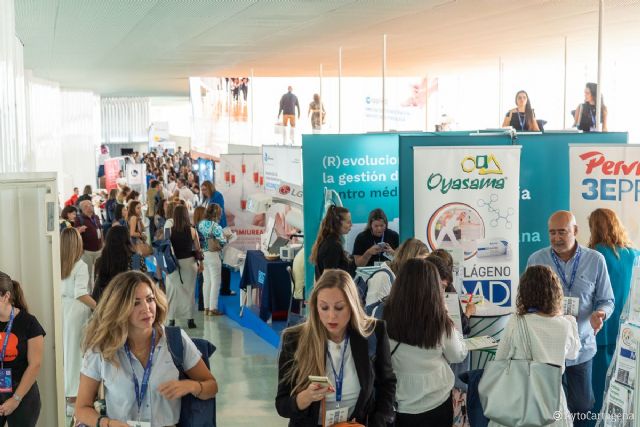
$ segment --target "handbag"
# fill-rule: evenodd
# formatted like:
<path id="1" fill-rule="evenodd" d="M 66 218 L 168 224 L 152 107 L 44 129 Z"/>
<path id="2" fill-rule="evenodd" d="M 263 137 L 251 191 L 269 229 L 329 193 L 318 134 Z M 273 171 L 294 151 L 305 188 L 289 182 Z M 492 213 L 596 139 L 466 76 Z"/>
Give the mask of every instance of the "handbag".
<path id="1" fill-rule="evenodd" d="M 527 359 L 514 359 L 516 345 L 513 345 L 507 360 L 495 360 L 488 362 L 478 386 L 479 397 L 484 409 L 484 415 L 492 421 L 508 427 L 537 427 L 551 424 L 555 421 L 553 415 L 559 408 L 561 400 L 562 387 L 561 383 L 562 373 L 559 366 L 533 361 L 530 339 L 525 318 L 517 314 L 517 320 L 520 337 Z"/>
<path id="2" fill-rule="evenodd" d="M 217 239 L 212 238 L 208 238 L 207 241 L 208 251 L 211 252 L 219 252 L 222 250 L 222 246 Z"/>

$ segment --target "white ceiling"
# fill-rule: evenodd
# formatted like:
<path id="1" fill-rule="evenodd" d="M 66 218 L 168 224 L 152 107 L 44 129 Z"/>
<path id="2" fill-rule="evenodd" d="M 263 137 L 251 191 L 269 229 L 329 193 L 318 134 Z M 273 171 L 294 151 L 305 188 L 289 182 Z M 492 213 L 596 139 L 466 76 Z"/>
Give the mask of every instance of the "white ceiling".
<path id="1" fill-rule="evenodd" d="M 16 0 L 16 32 L 24 44 L 25 67 L 34 70 L 34 75 L 60 82 L 63 87 L 89 89 L 104 95 L 187 95 L 189 76 L 248 76 L 252 68 L 256 76 L 316 76 L 322 62 L 325 76 L 336 76 L 338 68 L 338 47 L 343 46 L 343 76 L 372 76 L 381 74 L 382 34 L 388 36 L 388 72 L 392 75 L 419 75 L 474 63 L 497 61 L 498 57 L 513 57 L 561 53 L 565 35 L 571 52 L 593 54 L 596 48 L 598 0 L 268 0 L 259 1 L 237 0 Z M 605 0 L 606 48 L 611 50 L 623 44 L 637 45 L 640 41 L 640 0 Z"/>

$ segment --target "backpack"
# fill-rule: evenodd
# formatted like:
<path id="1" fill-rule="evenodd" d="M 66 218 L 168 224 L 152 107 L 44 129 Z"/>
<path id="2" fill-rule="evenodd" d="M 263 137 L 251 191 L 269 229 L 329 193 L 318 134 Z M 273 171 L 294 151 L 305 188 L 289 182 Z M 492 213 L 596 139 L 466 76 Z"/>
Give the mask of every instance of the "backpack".
<path id="1" fill-rule="evenodd" d="M 215 398 L 205 400 L 201 400 L 189 393 L 181 398 L 181 406 L 180 417 L 177 427 L 216 427 L 216 402 Z M 180 374 L 179 379 L 188 379 L 183 368 L 184 346 L 183 346 L 181 330 L 179 327 L 165 327 L 166 336 L 169 350 L 174 363 Z M 210 371 L 209 357 L 215 352 L 216 348 L 213 344 L 206 340 L 201 338 L 190 338 L 202 355 L 202 360 Z"/>
<path id="2" fill-rule="evenodd" d="M 379 301 L 370 305 L 371 306 L 366 306 L 366 300 L 368 289 L 368 284 L 369 280 L 377 274 L 383 272 L 387 274 L 392 284 L 395 279 L 394 273 L 390 271 L 385 268 L 381 268 L 372 274 L 365 280 L 361 276 L 357 276 L 355 283 L 357 288 L 361 303 L 362 307 L 364 307 L 366 313 L 370 315 L 371 311 L 379 304 Z"/>
<path id="3" fill-rule="evenodd" d="M 169 234 L 165 232 L 162 239 L 158 239 L 153 242 L 154 254 L 155 252 L 158 267 L 170 274 L 179 269 L 179 264 L 174 254 Z"/>

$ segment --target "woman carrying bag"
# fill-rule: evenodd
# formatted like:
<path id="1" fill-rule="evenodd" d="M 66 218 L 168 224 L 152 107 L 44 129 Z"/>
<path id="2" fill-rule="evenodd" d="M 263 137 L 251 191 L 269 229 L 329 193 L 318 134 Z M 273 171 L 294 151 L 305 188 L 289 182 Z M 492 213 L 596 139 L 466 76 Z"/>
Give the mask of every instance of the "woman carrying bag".
<path id="1" fill-rule="evenodd" d="M 196 229 L 191 226 L 187 208 L 183 205 L 177 205 L 173 213 L 173 224 L 170 230 L 170 239 L 173 252 L 178 262 L 178 268 L 167 276 L 166 292 L 169 303 L 168 316 L 170 326 L 175 326 L 175 318 L 188 319 L 188 328 L 193 330 L 197 327 L 194 320 L 195 306 L 195 288 L 196 274 L 202 263 L 196 260 L 195 255 L 201 251 Z"/>
<path id="2" fill-rule="evenodd" d="M 198 230 L 203 235 L 204 267 L 203 293 L 205 316 L 218 316 L 223 314 L 218 308 L 218 303 L 221 281 L 222 260 L 221 253 L 222 248 L 227 242 L 223 230 L 219 223 L 222 212 L 221 206 L 213 202 L 206 207 L 205 218 L 196 225 Z"/>
<path id="3" fill-rule="evenodd" d="M 575 359 L 581 347 L 575 317 L 562 315 L 563 290 L 555 273 L 547 266 L 531 266 L 521 275 L 516 305 L 516 314 L 509 319 L 498 348 L 495 360 L 488 363 L 479 384 L 478 389 L 485 415 L 490 421 L 489 426 L 506 426 L 538 425 L 571 426 L 572 422 L 561 383 L 561 377 L 565 367 L 565 360 Z"/>
<path id="4" fill-rule="evenodd" d="M 309 317 L 307 321 L 284 331 L 279 361 L 278 388 L 275 402 L 278 413 L 289 420 L 289 427 L 300 427 L 333 426 L 351 420 L 370 427 L 385 427 L 395 419 L 393 405 L 396 386 L 396 380 L 391 364 L 388 339 L 384 322 L 366 316 L 360 304 L 357 289 L 349 274 L 342 270 L 327 269 L 316 283 L 311 295 L 309 305 Z M 316 378 L 309 376 L 321 376 L 320 381 Z"/>

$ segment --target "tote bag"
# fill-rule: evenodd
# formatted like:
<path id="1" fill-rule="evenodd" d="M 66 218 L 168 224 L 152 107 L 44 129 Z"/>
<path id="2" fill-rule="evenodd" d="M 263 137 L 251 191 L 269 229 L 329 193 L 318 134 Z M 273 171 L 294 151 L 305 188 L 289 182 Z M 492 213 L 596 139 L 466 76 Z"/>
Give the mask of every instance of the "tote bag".
<path id="1" fill-rule="evenodd" d="M 561 382 L 561 367 L 532 360 L 531 344 L 525 318 L 518 315 L 517 319 L 519 335 L 527 358 L 522 360 L 514 359 L 516 339 L 507 359 L 490 361 L 485 368 L 478 389 L 485 416 L 495 422 L 508 427 L 537 427 L 551 424 L 555 421 L 553 416 L 560 406 L 562 389 Z"/>

